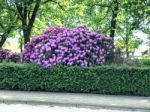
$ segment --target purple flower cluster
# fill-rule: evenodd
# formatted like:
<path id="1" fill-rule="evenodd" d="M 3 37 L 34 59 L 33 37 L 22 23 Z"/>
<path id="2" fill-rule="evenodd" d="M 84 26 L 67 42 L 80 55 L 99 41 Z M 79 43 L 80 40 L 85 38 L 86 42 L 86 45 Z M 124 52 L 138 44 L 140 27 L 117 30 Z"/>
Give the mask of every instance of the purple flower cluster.
<path id="1" fill-rule="evenodd" d="M 7 59 L 13 62 L 16 62 L 20 60 L 20 56 L 19 53 L 14 52 L 10 52 L 10 53 Z"/>
<path id="2" fill-rule="evenodd" d="M 7 49 L 2 49 L 1 47 L 0 52 L 0 61 L 6 60 L 8 58 L 9 54 L 11 51 Z"/>
<path id="3" fill-rule="evenodd" d="M 55 26 L 47 29 L 44 33 L 37 37 L 34 37 L 30 43 L 27 43 L 24 52 L 24 56 L 25 60 L 29 62 L 33 62 L 37 64 L 42 65 L 45 67 L 50 67 L 57 64 L 71 65 L 90 66 L 88 65 L 99 64 L 103 64 L 105 61 L 105 57 L 110 54 L 111 47 L 112 47 L 110 44 L 111 40 L 112 39 L 108 37 L 98 33 L 90 31 L 89 29 L 84 26 L 77 26 L 76 28 L 72 28 L 72 29 L 65 26 Z"/>
<path id="4" fill-rule="evenodd" d="M 11 50 L 5 49 L 0 49 L 0 61 L 7 60 L 11 61 L 16 62 L 20 59 L 19 53 L 11 52 Z"/>

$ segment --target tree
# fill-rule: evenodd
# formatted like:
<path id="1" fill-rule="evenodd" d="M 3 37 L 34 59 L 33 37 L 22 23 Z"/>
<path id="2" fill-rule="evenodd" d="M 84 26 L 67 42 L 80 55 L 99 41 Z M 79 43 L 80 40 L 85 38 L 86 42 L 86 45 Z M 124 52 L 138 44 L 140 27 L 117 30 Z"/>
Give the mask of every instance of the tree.
<path id="1" fill-rule="evenodd" d="M 91 3 L 91 0 L 64 0 L 60 2 L 60 0 L 1 0 L 1 2 L 7 1 L 6 3 L 9 9 L 13 9 L 17 13 L 17 17 L 19 20 L 18 24 L 21 25 L 21 29 L 19 26 L 19 31 L 22 30 L 24 39 L 24 44 L 25 44 L 29 41 L 30 41 L 31 36 L 36 35 L 37 35 L 44 30 L 46 26 L 57 25 L 67 25 L 71 27 L 75 26 L 79 23 L 82 23 L 90 27 L 94 30 L 99 30 L 109 36 L 112 37 L 112 45 L 114 45 L 114 38 L 121 34 L 121 33 L 125 34 L 121 30 L 118 34 L 119 26 L 121 26 L 125 27 L 124 20 L 128 15 L 131 18 L 127 21 L 131 23 L 130 25 L 133 26 L 131 30 L 142 29 L 145 27 L 145 24 L 148 24 L 148 20 L 149 8 L 148 9 L 149 0 L 116 0 L 93 0 Z M 126 9 L 128 9 L 128 14 L 126 14 Z M 112 50 L 112 52 L 114 48 L 113 46 Z M 5 23 L 3 19 L 2 21 Z M 12 23 L 14 23 L 13 20 Z"/>
<path id="2" fill-rule="evenodd" d="M 133 30 L 142 29 L 145 25 L 142 25 L 143 23 L 147 23 L 148 19 L 149 12 L 148 9 L 149 9 L 148 7 L 150 3 L 150 1 L 148 0 L 126 0 L 95 0 L 92 2 L 89 0 L 84 0 L 84 4 L 85 2 L 87 5 L 87 12 L 89 12 L 90 12 L 89 14 L 87 13 L 86 16 L 88 23 L 92 23 L 89 25 L 95 26 L 100 29 L 107 34 L 109 34 L 113 41 L 112 42 L 112 46 L 114 43 L 114 37 L 116 37 L 119 35 L 126 35 L 127 42 L 130 39 L 127 39 L 127 38 L 132 37 L 131 34 L 131 33 Z M 131 26 L 130 31 L 124 32 L 125 28 L 128 23 Z M 124 29 L 118 33 L 119 27 L 119 26 L 123 26 Z M 128 21 L 126 21 L 124 20 L 128 17 L 129 17 Z M 110 58 L 113 58 L 113 54 L 112 57 Z M 91 17 L 91 18 L 89 17 L 90 15 Z M 125 22 L 126 24 L 123 23 Z M 113 53 L 113 48 L 112 51 Z M 144 26 L 142 27 L 140 26 Z"/>
<path id="3" fill-rule="evenodd" d="M 40 6 L 41 0 L 35 0 L 37 1 L 31 0 L 15 0 L 14 2 L 17 9 L 17 11 L 19 15 L 19 19 L 20 19 L 22 23 L 22 27 L 24 38 L 24 42 L 25 44 L 30 41 L 30 37 L 32 29 L 36 16 L 38 10 Z"/>
<path id="4" fill-rule="evenodd" d="M 85 3 L 87 7 L 85 13 L 86 13 L 85 20 L 87 20 L 87 24 L 91 25 L 92 27 L 96 27 L 95 29 L 99 30 L 110 36 L 112 39 L 111 45 L 112 44 L 111 56 L 110 58 L 112 62 L 113 60 L 114 43 L 115 32 L 117 24 L 117 19 L 119 11 L 119 9 L 121 5 L 121 1 L 119 0 L 110 0 L 112 1 L 106 0 L 95 0 L 92 2 L 89 0 L 84 0 L 84 4 Z"/>
<path id="5" fill-rule="evenodd" d="M 60 3 L 54 0 L 7 0 L 11 7 L 12 6 L 13 6 L 17 12 L 17 14 L 19 18 L 17 18 L 21 21 L 22 31 L 23 31 L 24 43 L 25 44 L 30 41 L 30 38 L 34 23 L 37 16 L 37 13 L 41 5 L 43 5 L 49 3 L 49 2 L 54 3 L 60 6 L 61 6 Z"/>
<path id="6" fill-rule="evenodd" d="M 129 56 L 129 54 L 132 50 L 134 53 L 135 48 L 137 48 L 142 42 L 141 40 L 134 37 L 133 35 L 133 31 L 137 30 L 142 28 L 142 25 L 145 20 L 143 19 L 147 19 L 145 14 L 145 10 L 143 10 L 142 6 L 147 6 L 149 5 L 144 3 L 140 0 L 134 1 L 134 0 L 132 1 L 127 1 L 123 4 L 121 9 L 120 10 L 119 16 L 117 20 L 118 22 L 118 27 L 117 25 L 116 30 L 118 32 L 116 32 L 119 37 L 122 37 L 118 39 L 117 39 L 116 43 L 116 47 L 120 47 L 125 50 L 126 55 L 127 59 Z"/>
<path id="7" fill-rule="evenodd" d="M 2 48 L 2 47 L 9 36 L 11 36 L 12 33 L 16 27 L 17 21 L 17 16 L 16 12 L 12 9 L 10 9 L 6 1 L 2 0 L 0 0 L 0 10 L 1 8 L 0 13 L 0 48 Z"/>
<path id="8" fill-rule="evenodd" d="M 125 38 L 129 40 L 125 40 L 122 38 L 116 40 L 115 43 L 116 48 L 118 48 L 122 51 L 121 52 L 125 53 L 127 59 L 128 57 L 129 59 L 129 54 L 132 53 L 133 55 L 135 51 L 139 46 L 140 45 L 142 44 L 142 40 L 138 39 L 134 37 L 135 38 L 131 37 L 127 37 L 129 38 Z"/>

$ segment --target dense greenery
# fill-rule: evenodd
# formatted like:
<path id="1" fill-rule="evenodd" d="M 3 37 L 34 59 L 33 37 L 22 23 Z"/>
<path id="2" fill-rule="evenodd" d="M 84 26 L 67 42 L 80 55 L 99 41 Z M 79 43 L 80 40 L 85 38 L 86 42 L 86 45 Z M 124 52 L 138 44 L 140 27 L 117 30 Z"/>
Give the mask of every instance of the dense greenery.
<path id="1" fill-rule="evenodd" d="M 103 64 L 106 58 L 107 63 L 125 64 L 132 66 L 137 65 L 142 65 L 141 62 L 145 65 L 150 65 L 150 59 L 144 58 L 135 60 L 130 57 L 130 54 L 134 55 L 135 49 L 144 42 L 139 38 L 136 37 L 135 32 L 144 32 L 150 35 L 150 6 L 149 8 L 150 0 L 0 0 L 0 53 L 0 62 L 9 61 L 17 62 L 18 60 L 25 61 L 24 59 L 28 57 L 28 61 L 42 65 L 46 67 L 53 67 L 48 69 L 36 65 L 26 64 L 0 64 L 0 89 L 27 90 L 48 91 L 71 92 L 99 93 L 106 94 L 116 94 L 137 95 L 150 96 L 150 68 L 142 66 L 141 68 L 137 67 L 130 67 L 106 66 L 84 67 L 78 67 L 74 65 L 88 65 Z M 79 24 L 87 26 L 91 32 L 96 32 L 96 35 L 92 33 L 86 35 L 80 30 L 75 30 L 75 35 L 70 32 L 66 31 L 66 34 L 62 35 L 54 35 L 55 33 L 40 35 L 46 27 L 65 26 L 71 29 Z M 7 41 L 8 38 L 15 38 L 16 44 L 20 45 L 20 55 L 15 53 L 10 53 L 6 50 L 2 49 Z M 111 40 L 109 44 L 104 38 L 102 39 L 103 36 L 98 34 L 104 34 L 106 38 L 109 36 Z M 60 66 L 54 67 L 50 66 L 51 62 L 55 64 L 63 64 L 68 66 Z M 55 63 L 52 61 L 62 61 L 63 58 L 64 63 Z M 31 41 L 31 47 L 29 47 L 30 39 Z M 32 36 L 37 37 L 38 34 L 38 38 L 32 38 Z M 52 36 L 56 36 L 58 38 L 52 38 Z M 110 52 L 105 52 L 108 48 Z M 127 59 L 124 59 L 125 55 L 126 54 Z M 104 55 L 106 54 L 111 54 L 108 56 Z M 22 53 L 26 51 L 25 55 Z"/>
<path id="2" fill-rule="evenodd" d="M 2 47 L 7 40 L 8 37 L 12 37 L 13 32 L 15 39 L 18 35 L 23 40 L 19 43 L 27 43 L 33 35 L 36 35 L 42 33 L 44 28 L 48 26 L 59 25 L 66 25 L 70 27 L 76 26 L 76 25 L 81 23 L 86 25 L 96 31 L 100 31 L 109 36 L 114 40 L 117 36 L 122 42 L 121 43 L 127 55 L 130 53 L 130 48 L 126 47 L 131 44 L 132 38 L 134 38 L 133 33 L 134 30 L 141 30 L 145 32 L 145 33 L 149 33 L 149 11 L 150 11 L 149 7 L 150 1 L 148 0 L 91 0 L 77 0 L 62 0 L 64 1 L 58 0 L 0 0 L 0 10 L 1 8 L 0 14 L 1 18 L 0 19 L 0 47 Z"/>
<path id="3" fill-rule="evenodd" d="M 150 96 L 150 68 L 146 68 L 144 67 L 140 68 L 136 67 L 137 68 L 129 67 L 122 67 L 108 66 L 86 67 L 68 67 L 60 66 L 54 67 L 50 69 L 45 69 L 41 67 L 33 65 L 25 64 L 19 65 L 21 64 L 0 64 L 0 89 L 18 90 L 37 91 L 41 91 L 62 92 L 76 92 L 91 93 L 112 94 L 134 95 Z"/>
<path id="4" fill-rule="evenodd" d="M 150 57 L 148 56 L 143 56 L 140 60 L 144 66 L 150 66 Z"/>

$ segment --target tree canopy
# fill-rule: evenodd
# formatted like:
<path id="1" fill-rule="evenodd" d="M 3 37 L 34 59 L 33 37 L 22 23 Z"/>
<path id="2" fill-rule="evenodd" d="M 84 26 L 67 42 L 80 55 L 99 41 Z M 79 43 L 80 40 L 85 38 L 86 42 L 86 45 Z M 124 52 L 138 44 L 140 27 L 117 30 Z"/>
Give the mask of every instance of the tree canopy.
<path id="1" fill-rule="evenodd" d="M 150 7 L 149 9 L 150 1 L 148 0 L 91 0 L 53 0 L 0 0 L 0 17 L 1 15 L 0 22 L 0 47 L 2 47 L 6 41 L 8 37 L 12 37 L 13 33 L 17 34 L 21 34 L 24 45 L 29 42 L 32 37 L 37 35 L 41 33 L 45 28 L 45 27 L 57 25 L 65 25 L 70 27 L 74 27 L 78 24 L 83 24 L 89 27 L 94 31 L 101 32 L 111 37 L 113 41 L 112 42 L 113 47 L 112 52 L 115 47 L 115 39 L 117 36 L 121 40 L 127 43 L 131 40 L 134 40 L 133 31 L 140 30 L 150 35 L 150 25 L 149 27 L 150 19 Z"/>

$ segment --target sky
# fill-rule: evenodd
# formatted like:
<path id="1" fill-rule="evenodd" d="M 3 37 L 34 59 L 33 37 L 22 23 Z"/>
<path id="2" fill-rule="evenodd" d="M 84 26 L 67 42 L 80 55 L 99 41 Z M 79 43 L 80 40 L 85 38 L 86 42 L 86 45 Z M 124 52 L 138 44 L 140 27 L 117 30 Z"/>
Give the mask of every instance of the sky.
<path id="1" fill-rule="evenodd" d="M 134 35 L 141 39 L 142 41 L 143 39 L 143 43 L 138 47 L 139 48 L 135 50 L 135 54 L 133 55 L 137 56 L 141 56 L 141 52 L 142 52 L 148 49 L 149 47 L 146 42 L 148 41 L 148 35 L 142 32 L 143 31 L 139 31 L 134 34 Z"/>
<path id="2" fill-rule="evenodd" d="M 14 52 L 20 52 L 19 46 L 18 42 L 19 44 L 18 39 L 19 38 L 8 38 L 6 43 L 4 44 L 4 48 L 12 50 Z"/>

